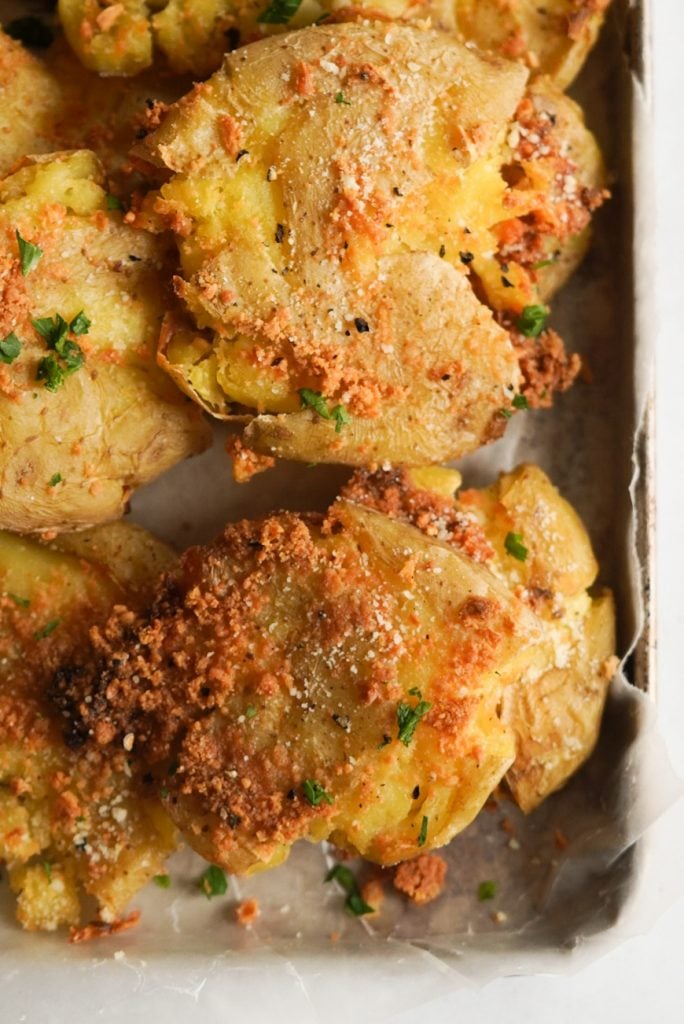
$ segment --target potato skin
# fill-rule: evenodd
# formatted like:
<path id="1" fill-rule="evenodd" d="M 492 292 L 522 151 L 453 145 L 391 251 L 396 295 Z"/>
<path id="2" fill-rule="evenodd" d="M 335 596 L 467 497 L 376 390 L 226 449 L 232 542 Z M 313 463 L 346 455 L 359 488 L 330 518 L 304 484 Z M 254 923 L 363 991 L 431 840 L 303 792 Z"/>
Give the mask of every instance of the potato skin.
<path id="1" fill-rule="evenodd" d="M 229 56 L 223 69 L 174 106 L 160 128 L 138 149 L 141 156 L 175 173 L 147 206 L 176 232 L 183 266 L 174 286 L 199 331 L 210 333 L 211 360 L 194 339 L 186 346 L 171 332 L 160 353 L 164 366 L 215 415 L 230 417 L 243 406 L 263 413 L 246 442 L 264 453 L 365 465 L 384 458 L 418 463 L 458 456 L 499 434 L 504 424 L 499 410 L 514 396 L 519 374 L 508 334 L 475 296 L 467 273 L 473 253 L 496 249 L 490 226 L 512 213 L 500 171 L 502 135 L 523 94 L 525 71 L 511 64 L 485 62 L 445 36 L 396 26 L 390 30 L 345 25 L 315 28 L 255 44 Z M 351 421 L 348 430 L 301 413 L 301 388 L 320 392 L 331 407 L 343 405 Z"/>
<path id="2" fill-rule="evenodd" d="M 457 486 L 451 471 L 436 467 L 418 471 L 394 470 L 355 474 L 343 492 L 346 497 L 419 527 L 423 532 L 460 548 L 506 583 L 533 612 L 540 629 L 527 665 L 503 698 L 502 717 L 516 735 L 516 758 L 505 779 L 518 805 L 528 813 L 551 793 L 563 785 L 590 755 L 598 737 L 602 713 L 611 678 L 617 666 L 615 651 L 615 610 L 612 594 L 606 589 L 590 595 L 598 570 L 587 532 L 577 514 L 538 466 L 523 464 L 482 490 L 465 490 L 453 498 L 446 490 Z M 507 538 L 514 533 L 520 540 L 526 553 L 523 561 L 513 555 L 507 545 Z"/>
<path id="3" fill-rule="evenodd" d="M 61 703 L 106 747 L 130 729 L 146 766 L 166 787 L 165 805 L 195 850 L 231 871 L 247 874 L 282 862 L 294 840 L 326 838 L 379 864 L 392 864 L 420 853 L 422 820 L 429 819 L 423 850 L 442 845 L 471 821 L 512 761 L 511 736 L 496 715 L 502 687 L 516 677 L 536 632 L 532 615 L 492 577 L 458 551 L 430 541 L 414 529 L 356 505 L 340 501 L 325 519 L 287 514 L 232 526 L 211 546 L 189 550 L 160 587 L 150 614 L 133 618 L 121 610 L 95 638 L 99 667 L 64 687 Z M 410 733 L 401 735 L 401 715 L 418 716 Z M 312 800 L 307 783 L 324 788 L 327 797 Z M 130 657 L 111 658 L 123 645 Z"/>
<path id="4" fill-rule="evenodd" d="M 124 600 L 137 609 L 148 599 L 154 577 L 161 567 L 170 568 L 176 559 L 170 549 L 138 527 L 117 523 L 62 537 L 48 545 L 0 531 L 0 654 L 3 666 L 0 689 L 0 859 L 8 863 L 10 886 L 17 895 L 17 919 L 27 930 L 53 930 L 63 925 L 76 926 L 90 911 L 83 899 L 96 899 L 100 920 L 114 922 L 134 893 L 162 868 L 166 857 L 176 847 L 176 832 L 154 796 L 131 771 L 123 747 L 102 757 L 91 750 L 86 758 L 62 740 L 62 718 L 45 698 L 55 667 L 86 649 L 88 628 L 107 617 L 113 605 Z"/>
<path id="5" fill-rule="evenodd" d="M 13 334 L 22 342 L 18 358 L 0 367 L 0 527 L 22 532 L 67 530 L 119 517 L 132 490 L 207 444 L 209 431 L 196 410 L 178 393 L 153 363 L 157 334 L 164 307 L 164 292 L 159 272 L 169 252 L 164 241 L 126 227 L 119 212 L 107 210 L 101 170 L 93 154 L 83 151 L 27 159 L 22 169 L 0 182 L 0 286 L 5 298 L 0 314 L 0 339 Z M 68 322 L 82 310 L 91 321 L 89 330 L 78 339 L 84 353 L 83 365 L 52 392 L 38 377 L 41 360 L 52 357 L 47 344 L 32 325 L 32 319 L 62 315 Z M 22 272 L 16 232 L 42 249 L 42 256 L 28 275 Z"/>

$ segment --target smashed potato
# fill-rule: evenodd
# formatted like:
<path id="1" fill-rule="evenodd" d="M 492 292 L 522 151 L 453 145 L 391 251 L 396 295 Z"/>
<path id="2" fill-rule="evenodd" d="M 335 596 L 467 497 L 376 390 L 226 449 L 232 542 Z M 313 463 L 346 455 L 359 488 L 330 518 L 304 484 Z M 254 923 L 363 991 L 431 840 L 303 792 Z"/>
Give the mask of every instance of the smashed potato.
<path id="1" fill-rule="evenodd" d="M 174 562 L 170 550 L 138 527 L 116 523 L 60 539 L 48 546 L 0 531 L 0 657 L 3 667 L 0 687 L 0 859 L 8 862 L 10 886 L 17 895 L 17 918 L 27 930 L 53 930 L 62 925 L 77 926 L 89 912 L 86 900 L 96 900 L 100 922 L 114 922 L 134 893 L 162 868 L 165 858 L 176 846 L 176 832 L 151 790 L 147 793 L 123 749 L 105 754 L 93 749 L 81 757 L 77 736 L 64 743 L 60 719 L 46 697 L 54 669 L 86 645 L 89 625 L 105 619 L 114 604 L 124 600 L 138 608 L 148 595 L 152 578 Z"/>
<path id="2" fill-rule="evenodd" d="M 22 532 L 62 530 L 94 524 L 120 515 L 132 490 L 207 444 L 209 433 L 197 410 L 175 388 L 154 362 L 157 332 L 165 307 L 162 269 L 169 255 L 167 242 L 126 226 L 119 211 L 110 209 L 100 167 L 92 152 L 80 151 L 26 159 L 21 169 L 0 182 L 0 495 L 0 527 Z"/>
<path id="3" fill-rule="evenodd" d="M 155 71 L 130 80 L 104 79 L 87 71 L 75 62 L 69 48 L 60 40 L 39 56 L 28 51 L 0 30 L 0 175 L 4 176 L 14 170 L 25 156 L 74 149 L 91 149 L 103 165 L 109 182 L 124 201 L 138 183 L 127 153 L 133 144 L 155 120 L 164 104 L 178 99 L 191 85 L 186 79 L 173 78 Z"/>
<path id="4" fill-rule="evenodd" d="M 458 477 L 451 471 L 424 468 L 412 479 L 407 469 L 356 475 L 325 517 L 285 514 L 230 526 L 212 546 L 190 549 L 159 587 L 151 611 L 139 616 L 120 608 L 94 637 L 94 660 L 82 669 L 65 666 L 57 689 L 70 726 L 106 748 L 131 734 L 146 766 L 165 786 L 165 807 L 196 850 L 232 872 L 247 873 L 281 863 L 296 839 L 325 840 L 381 864 L 393 864 L 446 843 L 470 822 L 504 776 L 521 807 L 528 810 L 564 782 L 593 748 L 607 686 L 614 639 L 611 595 L 592 600 L 586 591 L 597 571 L 584 527 L 539 469 L 524 466 L 484 491 L 466 491 L 457 501 L 445 494 Z"/>
<path id="5" fill-rule="evenodd" d="M 505 691 L 501 716 L 516 736 L 516 758 L 505 779 L 516 801 L 525 812 L 533 810 L 544 798 L 564 784 L 591 753 L 597 739 L 608 686 L 614 670 L 615 614 L 612 594 L 605 589 L 592 598 L 588 592 L 599 570 L 585 528 L 574 510 L 537 466 L 525 464 L 482 490 L 462 490 L 455 499 L 448 494 L 460 485 L 452 471 L 436 468 L 409 472 L 398 470 L 356 475 L 342 494 L 420 528 L 426 535 L 456 546 L 487 567 L 512 590 L 536 616 L 542 633 L 518 682 Z"/>
<path id="6" fill-rule="evenodd" d="M 268 34 L 302 28 L 327 17 L 339 21 L 362 19 L 428 23 L 438 29 L 457 34 L 463 41 L 524 64 L 533 71 L 549 75 L 564 89 L 579 71 L 598 34 L 610 0 L 550 0 L 542 5 L 536 0 L 408 0 L 295 0 L 287 3 L 280 0 L 128 0 L 103 4 L 95 0 L 59 0 L 59 13 L 69 41 L 85 66 L 108 75 L 133 75 L 152 64 L 155 47 L 174 70 L 208 76 L 220 66 L 224 53 Z"/>
<path id="7" fill-rule="evenodd" d="M 227 418 L 248 409 L 258 413 L 244 432 L 247 446 L 265 455 L 363 465 L 388 459 L 416 465 L 458 457 L 501 434 L 515 395 L 526 383 L 508 328 L 549 293 L 538 273 L 559 256 L 566 240 L 586 230 L 591 209 L 603 199 L 598 153 L 576 107 L 546 84 L 525 97 L 525 71 L 515 64 L 488 62 L 443 35 L 410 28 L 318 27 L 250 46 L 228 57 L 222 70 L 178 103 L 138 152 L 174 174 L 139 215 L 143 224 L 157 219 L 176 233 L 183 268 L 174 285 L 195 325 L 171 314 L 161 335 L 160 360 L 179 385 L 215 416 Z M 544 383 L 544 402 L 550 403 L 554 387 Z M 577 368 L 565 378 L 557 374 L 560 388 L 569 384 Z M 567 363 L 559 338 L 559 364 Z"/>

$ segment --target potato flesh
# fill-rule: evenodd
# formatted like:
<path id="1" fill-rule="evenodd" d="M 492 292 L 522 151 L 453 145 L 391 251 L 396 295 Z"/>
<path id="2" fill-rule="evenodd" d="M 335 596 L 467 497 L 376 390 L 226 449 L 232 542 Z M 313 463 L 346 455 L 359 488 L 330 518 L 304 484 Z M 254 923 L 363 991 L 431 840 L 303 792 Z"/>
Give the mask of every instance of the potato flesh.
<path id="1" fill-rule="evenodd" d="M 598 569 L 587 532 L 575 511 L 538 467 L 525 464 L 482 492 L 462 492 L 458 504 L 474 514 L 483 527 L 495 554 L 490 567 L 531 605 L 544 625 L 544 638 L 533 661 L 523 675 L 519 685 L 511 688 L 505 700 L 503 718 L 516 733 L 516 761 L 505 777 L 517 803 L 525 811 L 531 811 L 552 792 L 561 787 L 591 754 L 598 736 L 603 709 L 612 674 L 615 645 L 615 609 L 612 594 L 606 590 L 591 598 L 586 590 L 595 582 Z M 523 563 L 506 551 L 507 534 L 519 534 L 528 553 Z"/>
<path id="2" fill-rule="evenodd" d="M 282 43 L 264 42 L 227 59 L 226 67 L 179 105 L 140 152 L 176 172 L 154 205 L 177 229 L 183 269 L 182 298 L 200 330 L 213 332 L 216 381 L 224 395 L 223 415 L 230 416 L 236 402 L 267 413 L 298 414 L 300 388 L 319 390 L 331 405 L 343 404 L 352 418 L 352 429 L 336 432 L 334 423 L 320 422 L 314 431 L 328 450 L 319 457 L 363 464 L 379 456 L 416 463 L 463 454 L 501 430 L 500 408 L 514 393 L 519 374 L 508 335 L 474 297 L 460 252 L 493 250 L 496 242 L 488 227 L 511 213 L 499 169 L 502 135 L 522 93 L 525 72 L 511 65 L 493 67 L 442 36 L 393 27 L 391 45 L 378 30 L 346 26 L 305 30 Z M 199 345 L 195 362 L 186 363 L 189 352 L 172 337 L 160 355 L 167 369 L 216 415 L 216 390 L 197 394 L 195 371 L 207 372 L 207 361 Z M 253 443 L 270 454 L 271 426 L 277 431 L 280 453 L 309 458 L 299 445 L 300 418 L 291 423 L 297 435 L 290 451 L 283 448 L 279 423 L 258 424 Z M 424 436 L 411 450 L 410 431 L 393 429 L 408 410 Z M 335 54 L 359 71 L 340 77 Z M 308 95 L 296 94 L 300 74 Z"/>
<path id="3" fill-rule="evenodd" d="M 10 886 L 17 895 L 17 918 L 27 930 L 52 930 L 64 924 L 75 925 L 82 919 L 84 895 L 96 898 L 102 920 L 114 920 L 137 890 L 162 869 L 165 858 L 175 848 L 175 832 L 158 803 L 142 794 L 125 763 L 123 751 L 115 752 L 106 760 L 76 755 L 62 742 L 60 718 L 46 703 L 44 692 L 57 665 L 82 652 L 89 624 L 104 620 L 112 605 L 125 599 L 135 604 L 148 596 L 152 576 L 162 564 L 171 565 L 171 551 L 140 529 L 116 523 L 52 543 L 50 547 L 0 531 L 0 648 L 3 664 L 0 699 L 0 859 L 8 861 Z M 97 551 L 97 560 L 86 560 L 86 550 Z"/>
<path id="4" fill-rule="evenodd" d="M 418 531 L 357 505 L 340 501 L 330 513 L 329 527 L 288 515 L 229 528 L 214 546 L 185 553 L 178 571 L 158 592 L 152 616 L 140 616 L 119 641 L 116 614 L 98 650 L 104 659 L 91 682 L 99 693 L 98 672 L 110 672 L 107 651 L 129 646 L 134 658 L 112 664 L 105 699 L 88 721 L 97 740 L 105 746 L 130 727 L 148 771 L 165 780 L 167 809 L 197 852 L 232 872 L 248 873 L 281 863 L 295 840 L 327 838 L 380 864 L 391 864 L 419 853 L 423 819 L 428 819 L 424 850 L 442 845 L 472 820 L 515 756 L 511 731 L 501 723 L 498 706 L 505 688 L 522 672 L 537 631 L 533 616 L 497 580 L 459 552 L 424 538 Z M 411 735 L 400 738 L 399 711 L 414 712 L 421 700 L 429 703 Z M 307 798 L 306 781 L 322 786 L 329 797 L 313 801 Z M 77 706 L 88 717 L 94 705 L 81 697 L 89 692 L 87 680 Z M 166 666 L 163 683 L 155 667 L 162 646 Z"/>
<path id="5" fill-rule="evenodd" d="M 19 357 L 0 369 L 0 527 L 23 531 L 60 530 L 88 525 L 120 515 L 131 490 L 207 444 L 207 429 L 199 416 L 154 364 L 157 334 L 165 303 L 160 269 L 167 257 L 166 243 L 123 225 L 120 213 L 107 211 L 101 169 L 92 152 L 78 152 L 33 158 L 0 184 L 0 253 L 4 262 L 3 284 L 12 298 L 0 312 L 0 338 L 13 333 L 23 342 Z M 85 354 L 84 365 L 53 392 L 36 379 L 39 361 L 50 356 L 47 346 L 30 321 L 59 314 L 69 321 L 83 310 L 92 323 L 79 342 Z M 19 266 L 16 232 L 44 251 L 36 267 L 25 277 Z"/>
<path id="6" fill-rule="evenodd" d="M 567 87 L 579 71 L 595 41 L 609 0 L 550 0 L 542 6 L 535 0 L 520 0 L 502 5 L 501 0 L 429 0 L 425 3 L 414 0 L 361 0 L 353 5 L 346 0 L 303 0 L 294 14 L 279 24 L 259 22 L 271 0 L 169 0 L 160 4 L 136 0 L 125 0 L 123 12 L 111 22 L 94 0 L 59 0 L 60 16 L 71 45 L 85 66 L 108 75 L 132 75 L 151 65 L 155 45 L 174 70 L 206 76 L 219 68 L 224 52 L 274 32 L 290 31 L 316 23 L 326 12 L 347 20 L 375 14 L 386 20 L 409 22 L 430 20 L 434 28 L 457 33 L 466 41 L 508 58 L 521 61 L 533 71 L 552 76 L 562 89 Z"/>

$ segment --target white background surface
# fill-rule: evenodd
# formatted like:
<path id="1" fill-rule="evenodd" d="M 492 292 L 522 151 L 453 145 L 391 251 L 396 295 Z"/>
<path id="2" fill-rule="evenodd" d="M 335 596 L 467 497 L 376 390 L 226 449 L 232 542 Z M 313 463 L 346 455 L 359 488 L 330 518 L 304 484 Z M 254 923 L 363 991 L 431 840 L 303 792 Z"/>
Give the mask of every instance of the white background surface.
<path id="1" fill-rule="evenodd" d="M 680 0 L 653 0 L 653 66 L 655 99 L 654 164 L 658 217 L 656 320 L 657 340 L 656 393 L 657 421 L 657 551 L 656 596 L 658 619 L 658 718 L 676 773 L 684 779 L 684 394 L 684 329 L 680 322 L 684 295 L 684 102 L 684 3 Z M 536 1024 L 646 1024 L 681 1024 L 684 1020 L 684 890 L 667 868 L 678 863 L 684 879 L 684 801 L 680 801 L 659 826 L 653 843 L 652 864 L 647 883 L 640 896 L 644 909 L 660 915 L 647 932 L 629 939 L 620 947 L 570 977 L 502 978 L 477 991 L 458 992 L 416 1011 L 393 1018 L 392 1024 L 449 1024 L 465 1017 L 469 1023 Z"/>

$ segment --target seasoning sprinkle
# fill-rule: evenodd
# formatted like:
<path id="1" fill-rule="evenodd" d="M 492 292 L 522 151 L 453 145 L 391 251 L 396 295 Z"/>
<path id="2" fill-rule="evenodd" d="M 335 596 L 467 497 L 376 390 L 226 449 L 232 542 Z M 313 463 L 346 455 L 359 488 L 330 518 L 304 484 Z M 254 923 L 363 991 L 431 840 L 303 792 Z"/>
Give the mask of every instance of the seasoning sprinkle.
<path id="1" fill-rule="evenodd" d="M 397 710 L 398 732 L 397 739 L 401 741 L 405 746 L 409 746 L 417 726 L 422 718 L 432 707 L 431 703 L 421 700 L 414 708 L 403 702 L 399 703 Z"/>
<path id="2" fill-rule="evenodd" d="M 22 341 L 12 332 L 0 341 L 0 362 L 10 365 L 19 355 L 22 347 Z"/>
<path id="3" fill-rule="evenodd" d="M 374 912 L 374 908 L 370 907 L 363 899 L 356 879 L 352 871 L 344 865 L 338 864 L 329 870 L 325 877 L 325 882 L 336 881 L 347 895 L 345 906 L 348 912 L 355 916 L 360 916 Z"/>
<path id="4" fill-rule="evenodd" d="M 421 827 L 417 842 L 418 847 L 422 847 L 426 843 L 429 820 L 427 816 L 423 816 L 422 819 Z"/>
<path id="5" fill-rule="evenodd" d="M 516 323 L 518 330 L 527 337 L 538 337 L 546 327 L 549 314 L 549 309 L 541 305 L 532 305 L 524 307 L 521 314 Z"/>
<path id="6" fill-rule="evenodd" d="M 271 4 L 257 17 L 257 22 L 263 24 L 285 24 L 296 14 L 301 4 L 301 0 L 272 0 Z"/>
<path id="7" fill-rule="evenodd" d="M 41 629 L 34 633 L 34 638 L 38 640 L 49 637 L 57 628 L 61 622 L 61 618 L 55 618 L 49 622 Z"/>
<path id="8" fill-rule="evenodd" d="M 491 880 L 485 880 L 480 883 L 478 887 L 477 894 L 479 901 L 487 901 L 495 898 L 497 891 L 497 886 L 495 881 Z"/>
<path id="9" fill-rule="evenodd" d="M 171 877 L 167 874 L 159 874 L 154 876 L 153 877 L 153 881 L 159 888 L 166 889 L 170 888 L 171 884 Z"/>

